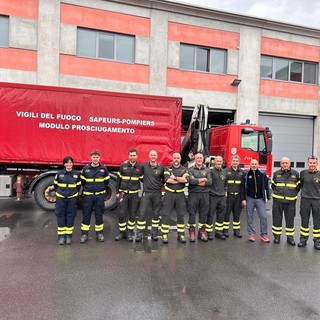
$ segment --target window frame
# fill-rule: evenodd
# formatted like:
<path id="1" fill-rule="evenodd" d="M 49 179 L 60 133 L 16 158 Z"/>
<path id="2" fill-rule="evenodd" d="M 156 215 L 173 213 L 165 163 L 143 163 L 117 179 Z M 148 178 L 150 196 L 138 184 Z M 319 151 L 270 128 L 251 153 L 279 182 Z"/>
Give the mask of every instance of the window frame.
<path id="1" fill-rule="evenodd" d="M 305 84 L 318 85 L 318 81 L 316 76 L 318 73 L 319 64 L 315 62 L 299 60 L 300 59 L 291 59 L 287 58 L 270 56 L 266 55 L 261 55 L 260 63 L 260 79 L 266 79 L 278 81 L 283 81 L 293 83 L 300 83 Z M 277 61 L 281 61 L 279 60 L 287 61 L 288 65 L 288 72 L 287 74 L 288 76 L 286 80 L 282 79 L 278 79 L 276 78 L 277 66 Z M 261 75 L 262 74 L 261 70 L 262 66 L 262 58 L 265 58 L 273 60 L 272 61 L 271 71 L 272 73 L 271 77 L 265 77 Z M 302 65 L 301 74 L 301 81 L 291 80 L 292 74 L 292 66 L 295 64 L 300 64 Z M 308 65 L 311 66 L 313 65 L 315 67 L 314 72 L 315 76 L 314 77 L 314 82 L 305 82 L 305 69 Z"/>
<path id="2" fill-rule="evenodd" d="M 227 74 L 227 49 L 209 47 L 205 46 L 196 45 L 185 43 L 180 43 L 180 58 L 179 69 L 181 70 L 199 72 L 215 74 Z M 183 67 L 181 66 L 182 58 L 182 47 L 188 47 L 193 49 L 193 53 L 192 58 L 193 58 L 192 65 L 192 69 L 190 68 Z M 223 66 L 223 72 L 214 72 L 212 69 L 212 62 L 214 54 L 214 52 L 224 53 Z M 201 69 L 197 67 L 200 63 L 200 61 L 198 61 L 199 53 L 202 51 L 206 51 L 207 53 L 206 57 L 206 61 L 201 62 L 202 63 L 204 62 L 205 66 L 205 67 Z"/>
<path id="3" fill-rule="evenodd" d="M 4 42 L 2 43 L 0 40 L 0 47 L 4 48 L 8 48 L 9 46 L 9 23 L 10 17 L 6 15 L 0 15 L 0 19 L 5 23 L 6 23 L 5 27 L 7 30 L 5 31 L 7 31 L 4 37 L 2 38 L 4 38 Z M 1 37 L 0 39 L 1 41 Z"/>
<path id="4" fill-rule="evenodd" d="M 133 35 L 105 31 L 79 27 L 77 29 L 77 46 L 76 55 L 79 57 L 90 58 L 109 61 L 125 63 L 134 64 L 135 62 L 135 57 L 136 37 Z M 95 39 L 95 47 L 91 48 L 95 55 L 86 55 L 79 52 L 80 34 L 82 30 L 87 31 L 94 33 Z M 119 47 L 118 43 L 120 38 L 128 38 L 132 44 L 130 55 L 128 55 L 129 59 L 127 60 L 123 59 L 119 59 L 118 49 Z M 100 54 L 99 50 L 101 45 L 99 42 L 104 37 L 106 38 L 110 37 L 112 38 L 113 50 L 113 58 L 104 57 Z"/>

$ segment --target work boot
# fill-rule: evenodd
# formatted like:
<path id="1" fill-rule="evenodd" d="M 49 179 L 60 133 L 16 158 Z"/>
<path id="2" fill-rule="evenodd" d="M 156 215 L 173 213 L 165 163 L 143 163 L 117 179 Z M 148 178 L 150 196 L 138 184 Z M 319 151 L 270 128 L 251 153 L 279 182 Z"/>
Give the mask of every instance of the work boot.
<path id="1" fill-rule="evenodd" d="M 215 234 L 215 238 L 222 240 L 226 240 L 226 236 L 220 231 L 216 231 Z"/>
<path id="2" fill-rule="evenodd" d="M 168 234 L 163 234 L 162 237 L 162 243 L 167 244 L 168 242 Z"/>
<path id="3" fill-rule="evenodd" d="M 88 240 L 88 235 L 86 234 L 82 234 L 80 239 L 80 243 L 82 243 L 82 244 L 87 242 Z"/>
<path id="4" fill-rule="evenodd" d="M 190 242 L 195 242 L 195 230 L 192 226 L 189 230 L 189 238 Z"/>
<path id="5" fill-rule="evenodd" d="M 298 247 L 306 247 L 308 238 L 304 237 L 300 237 L 300 242 L 298 243 Z"/>
<path id="6" fill-rule="evenodd" d="M 185 235 L 182 233 L 180 234 L 178 234 L 177 240 L 181 243 L 186 243 Z"/>
<path id="7" fill-rule="evenodd" d="M 115 241 L 119 241 L 125 238 L 125 233 L 122 231 L 120 231 L 118 235 L 115 237 Z"/>
<path id="8" fill-rule="evenodd" d="M 237 238 L 242 238 L 242 236 L 239 229 L 235 229 L 237 230 L 234 230 L 234 236 Z"/>
<path id="9" fill-rule="evenodd" d="M 151 237 L 153 241 L 158 241 L 158 228 L 152 228 L 151 231 Z"/>
<path id="10" fill-rule="evenodd" d="M 71 236 L 67 236 L 66 239 L 66 245 L 70 245 L 72 242 L 72 237 Z"/>
<path id="11" fill-rule="evenodd" d="M 214 236 L 213 237 L 213 232 L 207 232 L 208 241 L 209 240 L 213 240 Z"/>
<path id="12" fill-rule="evenodd" d="M 206 233 L 205 229 L 201 228 L 198 232 L 198 237 L 201 241 L 206 242 L 208 241 L 207 233 Z"/>
<path id="13" fill-rule="evenodd" d="M 59 236 L 58 239 L 58 244 L 60 245 L 64 245 L 66 242 L 65 236 Z"/>
<path id="14" fill-rule="evenodd" d="M 132 242 L 133 242 L 134 238 L 133 233 L 134 232 L 131 231 L 127 232 L 126 236 L 127 240 L 127 241 Z"/>
<path id="15" fill-rule="evenodd" d="M 320 250 L 320 239 L 318 238 L 314 240 L 314 247 L 316 250 Z"/>
<path id="16" fill-rule="evenodd" d="M 287 243 L 292 246 L 295 246 L 295 242 L 293 237 L 291 236 L 287 236 Z"/>
<path id="17" fill-rule="evenodd" d="M 98 233 L 96 236 L 97 241 L 100 242 L 104 242 L 105 240 L 104 235 L 102 233 Z"/>
<path id="18" fill-rule="evenodd" d="M 226 239 L 227 237 L 228 239 L 229 235 L 228 229 L 224 229 L 223 231 L 223 235 L 224 235 Z"/>
<path id="19" fill-rule="evenodd" d="M 141 242 L 143 238 L 143 233 L 144 232 L 140 231 L 139 232 L 138 231 L 135 239 L 135 242 Z"/>
<path id="20" fill-rule="evenodd" d="M 274 242 L 275 244 L 279 244 L 280 242 L 281 236 L 277 234 L 275 234 L 274 237 Z"/>

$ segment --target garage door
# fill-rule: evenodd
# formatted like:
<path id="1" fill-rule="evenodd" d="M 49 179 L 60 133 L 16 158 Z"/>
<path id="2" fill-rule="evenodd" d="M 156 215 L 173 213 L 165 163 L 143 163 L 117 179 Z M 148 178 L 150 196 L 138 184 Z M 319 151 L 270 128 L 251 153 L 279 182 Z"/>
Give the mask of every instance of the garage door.
<path id="1" fill-rule="evenodd" d="M 284 156 L 288 157 L 291 161 L 292 168 L 300 172 L 301 170 L 306 169 L 308 155 L 309 156 L 313 154 L 314 146 L 314 141 L 313 137 L 314 129 L 314 121 L 312 117 L 297 117 L 279 116 L 264 114 L 259 114 L 259 125 L 269 127 L 273 134 L 273 154 L 274 170 L 280 169 L 280 159 Z"/>

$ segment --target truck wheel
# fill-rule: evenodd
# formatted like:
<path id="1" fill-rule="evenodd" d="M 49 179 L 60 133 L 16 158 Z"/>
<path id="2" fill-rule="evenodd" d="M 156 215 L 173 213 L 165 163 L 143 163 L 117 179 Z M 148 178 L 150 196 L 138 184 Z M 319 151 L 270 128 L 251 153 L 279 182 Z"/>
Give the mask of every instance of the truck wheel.
<path id="1" fill-rule="evenodd" d="M 56 201 L 55 190 L 53 189 L 53 185 L 54 177 L 50 176 L 43 179 L 36 185 L 34 193 L 34 198 L 38 206 L 45 210 L 54 210 Z"/>
<path id="2" fill-rule="evenodd" d="M 115 184 L 115 180 L 111 179 L 110 180 L 110 181 L 105 198 L 105 208 L 106 210 L 110 210 L 114 209 L 117 205 L 116 189 Z"/>

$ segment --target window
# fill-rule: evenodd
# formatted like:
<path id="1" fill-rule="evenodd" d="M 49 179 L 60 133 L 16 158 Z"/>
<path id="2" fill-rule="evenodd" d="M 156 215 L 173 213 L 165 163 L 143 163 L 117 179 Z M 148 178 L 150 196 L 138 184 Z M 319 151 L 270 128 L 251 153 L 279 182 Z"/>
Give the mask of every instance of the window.
<path id="1" fill-rule="evenodd" d="M 183 44 L 181 44 L 180 49 L 180 69 L 187 70 L 207 72 L 213 73 L 226 74 L 226 65 L 227 51 L 223 49 L 219 49 Z"/>
<path id="2" fill-rule="evenodd" d="M 265 140 L 264 133 L 263 131 L 250 131 L 246 132 L 245 130 L 242 130 L 241 137 L 241 148 L 246 149 L 257 152 L 257 151 L 261 152 L 265 152 L 266 150 L 266 144 Z"/>
<path id="3" fill-rule="evenodd" d="M 78 28 L 77 41 L 77 56 L 96 58 L 122 62 L 134 63 L 135 36 L 119 34 L 99 31 L 79 28 Z"/>
<path id="4" fill-rule="evenodd" d="M 9 17 L 7 16 L 1 16 L 0 14 L 0 46 L 4 47 L 8 47 L 9 45 Z"/>
<path id="5" fill-rule="evenodd" d="M 288 59 L 265 56 L 261 56 L 260 71 L 260 78 L 266 78 L 294 82 L 304 83 L 317 84 L 317 80 L 316 76 L 318 67 L 316 63 L 307 62 Z"/>

